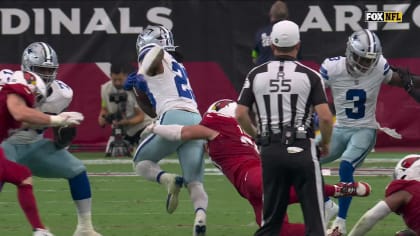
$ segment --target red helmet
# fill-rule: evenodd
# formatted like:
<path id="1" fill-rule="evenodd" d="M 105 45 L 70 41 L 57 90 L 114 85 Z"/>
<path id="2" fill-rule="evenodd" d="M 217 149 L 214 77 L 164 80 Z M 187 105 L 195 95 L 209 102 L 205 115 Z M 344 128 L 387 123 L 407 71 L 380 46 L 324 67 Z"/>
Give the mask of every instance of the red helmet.
<path id="1" fill-rule="evenodd" d="M 420 160 L 420 155 L 416 154 L 409 154 L 401 159 L 397 164 L 394 171 L 394 179 L 406 179 L 408 172 L 407 174 L 407 169 L 413 166 L 414 163 L 418 160 Z"/>

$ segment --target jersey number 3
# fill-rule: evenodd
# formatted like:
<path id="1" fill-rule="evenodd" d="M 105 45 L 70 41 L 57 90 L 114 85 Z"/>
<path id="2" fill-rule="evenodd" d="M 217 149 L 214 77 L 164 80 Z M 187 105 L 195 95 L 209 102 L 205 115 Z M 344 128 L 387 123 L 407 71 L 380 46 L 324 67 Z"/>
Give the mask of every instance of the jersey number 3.
<path id="1" fill-rule="evenodd" d="M 346 96 L 346 100 L 349 101 L 353 101 L 353 108 L 346 108 L 345 111 L 348 118 L 355 119 L 359 119 L 364 117 L 365 115 L 365 111 L 366 93 L 364 90 L 358 89 L 351 89 L 347 91 Z"/>

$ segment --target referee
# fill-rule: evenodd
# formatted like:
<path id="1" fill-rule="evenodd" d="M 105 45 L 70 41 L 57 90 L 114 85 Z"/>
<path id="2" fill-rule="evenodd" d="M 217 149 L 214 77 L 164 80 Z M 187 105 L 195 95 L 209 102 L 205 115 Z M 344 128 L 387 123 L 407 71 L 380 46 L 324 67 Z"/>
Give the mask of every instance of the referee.
<path id="1" fill-rule="evenodd" d="M 275 236 L 279 235 L 289 199 L 289 188 L 294 185 L 300 201 L 306 227 L 306 235 L 325 236 L 324 208 L 323 199 L 323 182 L 314 142 L 313 117 L 313 112 L 316 111 L 319 117 L 322 139 L 320 143 L 321 150 L 324 154 L 328 153 L 328 146 L 331 136 L 333 119 L 327 101 L 322 80 L 318 73 L 296 61 L 296 57 L 300 47 L 300 37 L 298 25 L 291 21 L 284 20 L 274 24 L 271 36 L 271 46 L 275 59 L 254 68 L 248 74 L 238 100 L 238 106 L 236 112 L 237 119 L 243 129 L 252 136 L 256 136 L 261 148 L 261 153 L 263 177 L 263 219 L 262 226 L 254 235 L 259 236 Z M 252 123 L 248 112 L 255 102 L 258 119 L 258 130 Z"/>

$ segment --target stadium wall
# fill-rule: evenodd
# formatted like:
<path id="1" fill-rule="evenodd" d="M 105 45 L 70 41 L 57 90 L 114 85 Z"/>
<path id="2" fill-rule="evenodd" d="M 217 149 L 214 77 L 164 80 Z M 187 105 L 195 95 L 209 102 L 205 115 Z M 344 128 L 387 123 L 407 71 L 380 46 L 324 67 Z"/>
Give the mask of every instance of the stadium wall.
<path id="1" fill-rule="evenodd" d="M 131 61 L 135 64 L 136 57 L 135 44 L 138 33 L 147 25 L 162 24 L 173 31 L 176 44 L 184 55 L 186 67 L 199 104 L 200 111 L 204 112 L 211 102 L 220 98 L 236 98 L 247 73 L 252 66 L 251 55 L 255 33 L 258 28 L 268 23 L 268 11 L 273 1 L 226 0 L 188 1 L 167 0 L 163 1 L 112 1 L 108 0 L 90 1 L 75 0 L 65 1 L 2 0 L 0 6 L 0 68 L 19 69 L 22 50 L 30 43 L 36 41 L 49 42 L 58 53 L 60 62 L 59 79 L 69 84 L 74 90 L 75 96 L 70 108 L 84 113 L 86 120 L 79 129 L 75 144 L 81 147 L 100 146 L 105 143 L 110 133 L 109 128 L 102 129 L 96 124 L 100 105 L 100 85 L 108 80 L 109 61 Z M 290 11 L 290 18 L 301 26 L 302 54 L 303 62 L 316 70 L 324 58 L 343 55 L 345 50 L 347 37 L 355 30 L 366 27 L 376 32 L 382 41 L 385 55 L 391 64 L 409 68 L 414 72 L 420 74 L 420 51 L 418 47 L 418 35 L 420 35 L 420 4 L 413 1 L 345 1 L 310 1 L 287 1 Z M 376 117 L 382 126 L 394 128 L 403 135 L 403 140 L 395 140 L 382 133 L 378 134 L 377 147 L 404 147 L 411 148 L 419 146 L 420 123 L 415 119 L 420 113 L 420 106 L 400 89 L 384 85 L 380 93 Z M 364 21 L 364 11 L 380 11 L 395 10 L 403 13 L 403 23 L 380 23 Z"/>

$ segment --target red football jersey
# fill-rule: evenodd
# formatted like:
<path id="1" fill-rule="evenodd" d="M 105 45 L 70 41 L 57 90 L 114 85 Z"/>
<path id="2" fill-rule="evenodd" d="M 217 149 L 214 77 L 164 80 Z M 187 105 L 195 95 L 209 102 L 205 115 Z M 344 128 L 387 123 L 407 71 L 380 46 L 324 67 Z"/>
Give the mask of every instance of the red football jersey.
<path id="1" fill-rule="evenodd" d="M 386 197 L 398 191 L 405 191 L 409 192 L 412 196 L 412 198 L 409 203 L 402 207 L 396 211 L 397 214 L 401 214 L 406 224 L 409 228 L 413 230 L 420 236 L 420 182 L 415 180 L 393 180 L 389 185 L 386 190 L 385 195 Z"/>
<path id="2" fill-rule="evenodd" d="M 214 139 L 208 142 L 209 152 L 209 156 L 217 167 L 222 170 L 225 175 L 234 183 L 234 179 L 238 179 L 239 176 L 234 176 L 237 169 L 242 166 L 250 164 L 255 165 L 255 163 L 259 166 L 259 155 L 257 147 L 251 137 L 244 132 L 240 127 L 235 118 L 225 116 L 210 112 L 205 114 L 200 124 L 216 131 L 220 134 Z"/>
<path id="3" fill-rule="evenodd" d="M 0 92 L 0 142 L 7 138 L 10 130 L 19 128 L 21 126 L 21 122 L 17 122 L 12 116 L 9 111 L 6 103 L 7 99 L 7 95 L 12 93 L 20 95 L 26 102 L 26 104 L 31 108 L 34 104 L 35 100 L 34 96 L 27 86 L 20 84 L 6 84 L 1 87 Z"/>

